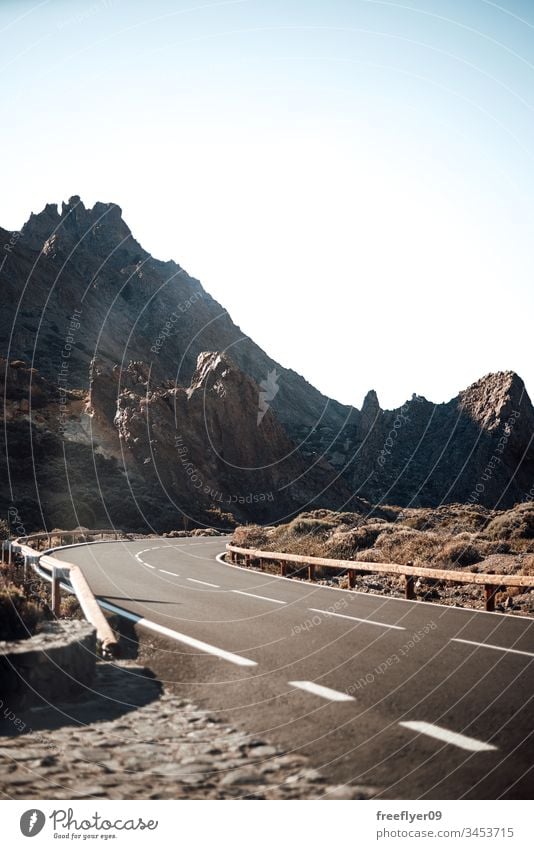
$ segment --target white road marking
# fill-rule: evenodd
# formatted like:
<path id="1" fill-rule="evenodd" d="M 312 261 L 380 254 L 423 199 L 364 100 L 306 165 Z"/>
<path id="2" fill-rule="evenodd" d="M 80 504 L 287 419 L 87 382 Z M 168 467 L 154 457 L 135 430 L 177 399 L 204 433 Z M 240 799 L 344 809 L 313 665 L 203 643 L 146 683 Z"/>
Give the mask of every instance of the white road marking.
<path id="1" fill-rule="evenodd" d="M 207 586 L 215 588 L 219 588 L 219 585 L 218 585 L 211 583 L 198 579 L 191 578 L 187 578 L 187 580 L 193 582 Z"/>
<path id="2" fill-rule="evenodd" d="M 164 569 L 157 570 L 166 574 L 178 577 L 179 575 L 178 573 L 174 573 Z"/>
<path id="3" fill-rule="evenodd" d="M 534 653 L 495 645 L 468 640 L 457 638 L 451 638 L 451 641 L 457 642 L 500 651 L 510 653 L 532 657 L 534 657 Z"/>
<path id="4" fill-rule="evenodd" d="M 287 602 L 256 594 L 244 591 L 232 590 L 232 592 L 246 596 L 249 596 L 257 599 L 264 600 L 278 604 L 285 605 Z"/>
<path id="5" fill-rule="evenodd" d="M 311 681 L 289 681 L 290 685 L 331 701 L 353 701 L 354 697 L 347 694 L 315 683 Z"/>
<path id="6" fill-rule="evenodd" d="M 160 625 L 145 618 L 105 601 L 98 601 L 99 605 L 105 609 L 112 611 L 140 625 L 198 650 L 218 657 L 239 666 L 257 666 L 256 662 L 244 657 L 225 650 L 204 642 L 192 637 Z"/>
<path id="7" fill-rule="evenodd" d="M 424 721 L 409 721 L 407 722 L 400 722 L 399 725 L 410 729 L 419 733 L 427 735 L 436 739 L 456 746 L 465 750 L 475 752 L 497 750 L 497 746 L 480 741 L 476 739 Z"/>
<path id="8" fill-rule="evenodd" d="M 335 616 L 371 625 L 400 630 L 405 630 L 405 628 L 401 626 L 385 623 L 338 613 L 336 613 L 326 610 L 311 608 L 308 609 L 311 611 L 330 616 Z"/>
<path id="9" fill-rule="evenodd" d="M 135 554 L 135 559 L 140 563 L 145 566 L 149 568 L 155 569 L 156 567 L 148 563 L 141 559 L 140 555 L 151 549 L 147 549 L 139 552 Z"/>

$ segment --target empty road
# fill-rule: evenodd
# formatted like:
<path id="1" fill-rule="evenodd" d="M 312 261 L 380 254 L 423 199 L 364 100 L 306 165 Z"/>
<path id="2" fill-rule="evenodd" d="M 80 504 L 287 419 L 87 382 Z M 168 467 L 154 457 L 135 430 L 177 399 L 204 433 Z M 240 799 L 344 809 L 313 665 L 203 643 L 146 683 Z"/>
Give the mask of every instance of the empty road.
<path id="1" fill-rule="evenodd" d="M 431 799 L 531 798 L 534 788 L 533 696 L 534 692 L 534 620 L 344 591 L 233 567 L 216 560 L 228 541 L 222 537 L 220 538 L 156 539 L 75 546 L 56 551 L 56 556 L 80 565 L 97 597 L 111 609 L 120 607 L 142 626 L 151 628 L 156 643 L 166 656 L 167 678 L 179 685 L 179 692 L 214 713 L 279 746 L 308 755 L 331 782 L 374 786 L 380 798 Z"/>

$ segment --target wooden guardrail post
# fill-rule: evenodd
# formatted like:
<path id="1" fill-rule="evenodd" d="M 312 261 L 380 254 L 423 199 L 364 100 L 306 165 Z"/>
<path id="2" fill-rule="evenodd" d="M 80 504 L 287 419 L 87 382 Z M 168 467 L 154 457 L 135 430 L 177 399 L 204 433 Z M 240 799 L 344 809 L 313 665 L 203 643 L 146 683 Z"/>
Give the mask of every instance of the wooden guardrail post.
<path id="1" fill-rule="evenodd" d="M 312 564 L 308 564 L 307 568 L 308 576 L 308 580 L 313 581 L 315 580 L 315 566 Z"/>
<path id="2" fill-rule="evenodd" d="M 60 584 L 61 580 L 69 580 L 70 575 L 70 571 L 68 568 L 53 566 L 51 571 L 52 573 L 52 610 L 55 617 L 59 618 L 60 614 L 61 596 L 61 589 Z"/>
<path id="3" fill-rule="evenodd" d="M 485 584 L 484 588 L 485 594 L 485 607 L 486 611 L 491 612 L 495 612 L 495 600 L 496 594 L 502 590 L 501 586 L 490 584 Z"/>
<path id="4" fill-rule="evenodd" d="M 353 589 L 356 585 L 356 574 L 354 570 L 349 568 L 348 573 L 348 578 L 349 588 Z"/>
<path id="5" fill-rule="evenodd" d="M 414 587 L 414 575 L 405 575 L 405 598 L 412 600 L 416 599 L 416 595 Z"/>
<path id="6" fill-rule="evenodd" d="M 58 618 L 60 614 L 60 582 L 58 577 L 54 576 L 52 580 L 52 611 L 55 617 Z"/>
<path id="7" fill-rule="evenodd" d="M 286 561 L 280 561 L 280 575 L 283 577 L 287 576 L 287 565 Z"/>

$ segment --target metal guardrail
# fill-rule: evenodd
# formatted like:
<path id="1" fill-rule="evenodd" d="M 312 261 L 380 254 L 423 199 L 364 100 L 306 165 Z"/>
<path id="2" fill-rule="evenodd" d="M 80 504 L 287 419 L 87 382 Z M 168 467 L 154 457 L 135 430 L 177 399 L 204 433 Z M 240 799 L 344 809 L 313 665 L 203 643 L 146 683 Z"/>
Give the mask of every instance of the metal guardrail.
<path id="1" fill-rule="evenodd" d="M 42 577 L 52 583 L 52 608 L 55 616 L 59 616 L 61 587 L 75 594 L 86 619 L 95 627 L 103 653 L 114 657 L 118 650 L 118 642 L 80 568 L 75 564 L 61 560 L 46 552 L 51 549 L 53 540 L 60 543 L 54 547 L 59 548 L 65 545 L 87 542 L 96 538 L 116 540 L 130 536 L 122 532 L 106 529 L 91 531 L 57 531 L 26 536 L 2 543 L 2 556 L 7 552 L 8 562 L 12 562 L 13 553 L 17 553 L 24 558 L 24 567 L 30 567 Z M 44 551 L 39 550 L 42 544 Z M 70 544 L 64 541 L 70 539 Z"/>
<path id="2" fill-rule="evenodd" d="M 302 568 L 307 567 L 307 576 L 310 581 L 314 580 L 316 567 L 347 572 L 350 588 L 355 586 L 357 573 L 362 572 L 400 575 L 405 578 L 405 598 L 417 601 L 414 585 L 414 576 L 458 583 L 484 585 L 486 611 L 495 612 L 495 595 L 507 587 L 517 587 L 534 588 L 534 576 L 493 574 L 417 567 L 410 564 L 374 563 L 359 561 L 350 561 L 244 548 L 227 544 L 226 549 L 232 563 L 237 563 L 239 557 L 243 557 L 245 565 L 250 568 L 252 561 L 258 561 L 261 570 L 265 561 L 279 563 L 281 576 L 287 576 L 287 564 L 297 564 Z"/>

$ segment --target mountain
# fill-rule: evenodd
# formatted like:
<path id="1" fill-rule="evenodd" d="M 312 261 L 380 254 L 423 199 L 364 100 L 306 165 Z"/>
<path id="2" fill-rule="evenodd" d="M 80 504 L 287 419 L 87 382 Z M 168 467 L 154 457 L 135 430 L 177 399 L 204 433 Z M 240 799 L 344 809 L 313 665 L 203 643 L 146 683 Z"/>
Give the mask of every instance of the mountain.
<path id="1" fill-rule="evenodd" d="M 324 397 L 299 375 L 275 362 L 233 323 L 227 312 L 179 264 L 156 260 L 135 241 L 116 204 L 98 203 L 88 210 L 76 195 L 59 209 L 51 204 L 28 220 L 19 234 L 0 229 L 0 333 L 3 341 L 4 409 L 4 451 L 1 460 L 6 485 L 0 496 L 0 509 L 17 517 L 24 527 L 115 524 L 135 530 L 168 530 L 198 523 L 226 527 L 237 521 L 277 522 L 312 506 L 369 511 L 377 502 L 424 507 L 457 500 L 504 507 L 526 497 L 532 485 L 534 412 L 522 381 L 510 371 L 487 376 L 446 404 L 436 405 L 415 394 L 400 410 L 382 411 L 375 391 L 368 392 L 360 411 Z"/>

